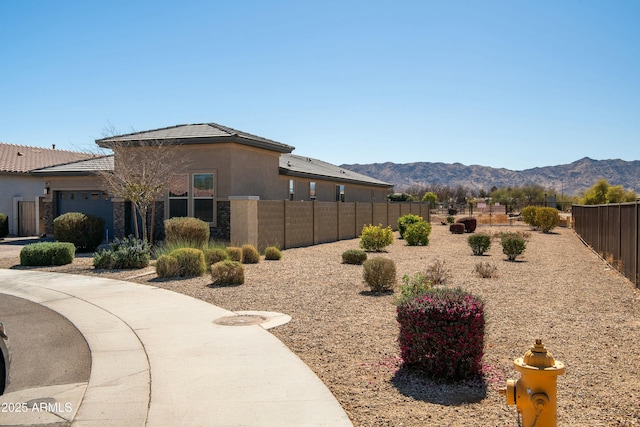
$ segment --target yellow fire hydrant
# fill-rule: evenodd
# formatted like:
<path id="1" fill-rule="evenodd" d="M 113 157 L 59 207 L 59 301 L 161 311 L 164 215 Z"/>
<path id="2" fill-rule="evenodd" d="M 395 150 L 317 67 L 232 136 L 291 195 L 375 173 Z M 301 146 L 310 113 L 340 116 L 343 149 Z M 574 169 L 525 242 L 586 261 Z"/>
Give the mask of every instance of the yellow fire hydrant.
<path id="1" fill-rule="evenodd" d="M 514 360 L 514 368 L 522 375 L 518 381 L 511 379 L 507 380 L 505 389 L 500 390 L 501 394 L 505 396 L 508 405 L 515 405 L 522 418 L 522 427 L 557 427 L 557 376 L 564 374 L 566 369 L 563 363 L 554 359 L 551 353 L 547 351 L 541 340 L 537 339 L 532 347 L 521 357 Z"/>

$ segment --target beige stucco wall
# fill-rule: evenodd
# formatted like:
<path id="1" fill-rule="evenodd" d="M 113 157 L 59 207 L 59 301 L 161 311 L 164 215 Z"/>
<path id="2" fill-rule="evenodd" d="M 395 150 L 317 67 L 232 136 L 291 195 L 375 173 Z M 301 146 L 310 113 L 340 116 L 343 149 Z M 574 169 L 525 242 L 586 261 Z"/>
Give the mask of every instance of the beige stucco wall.
<path id="1" fill-rule="evenodd" d="M 279 186 L 284 192 L 283 198 L 289 198 L 289 180 L 294 180 L 294 201 L 310 201 L 310 182 L 316 182 L 316 200 L 336 202 L 336 185 L 345 185 L 345 202 L 386 202 L 386 197 L 387 189 L 378 187 L 346 182 L 341 182 L 311 178 L 281 175 Z"/>

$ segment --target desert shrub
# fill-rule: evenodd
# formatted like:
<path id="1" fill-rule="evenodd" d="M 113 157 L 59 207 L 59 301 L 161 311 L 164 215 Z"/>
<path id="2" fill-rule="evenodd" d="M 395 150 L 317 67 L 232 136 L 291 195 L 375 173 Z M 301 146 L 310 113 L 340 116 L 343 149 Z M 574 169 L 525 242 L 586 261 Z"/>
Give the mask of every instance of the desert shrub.
<path id="1" fill-rule="evenodd" d="M 243 284 L 245 280 L 243 263 L 229 260 L 224 260 L 212 265 L 211 270 L 212 281 L 214 285 L 226 286 L 239 285 Z"/>
<path id="2" fill-rule="evenodd" d="M 346 251 L 342 253 L 342 262 L 346 264 L 361 265 L 367 258 L 367 253 L 362 250 L 352 249 Z"/>
<path id="3" fill-rule="evenodd" d="M 8 217 L 5 213 L 0 213 L 0 238 L 2 238 L 7 237 L 9 233 L 8 222 Z"/>
<path id="4" fill-rule="evenodd" d="M 157 258 L 155 266 L 157 276 L 161 278 L 175 277 L 180 275 L 180 266 L 178 260 L 174 257 L 170 255 L 162 255 Z"/>
<path id="5" fill-rule="evenodd" d="M 450 224 L 449 229 L 450 232 L 454 234 L 464 234 L 465 232 L 465 228 L 464 224 L 460 223 L 452 223 L 454 224 Z"/>
<path id="6" fill-rule="evenodd" d="M 400 217 L 397 222 L 398 224 L 398 230 L 401 238 L 405 238 L 405 232 L 408 226 L 418 222 L 423 221 L 423 218 L 414 214 L 407 214 Z"/>
<path id="7" fill-rule="evenodd" d="M 400 328 L 399 341 L 403 362 L 409 366 L 415 366 L 430 378 L 448 381 L 459 381 L 475 377 L 481 374 L 485 327 L 484 304 L 481 299 L 460 289 L 436 288 L 427 291 L 423 296 L 402 302 L 397 308 L 397 319 Z"/>
<path id="8" fill-rule="evenodd" d="M 260 259 L 260 254 L 254 246 L 250 244 L 246 244 L 241 247 L 242 253 L 242 263 L 247 264 L 252 264 L 259 263 Z"/>
<path id="9" fill-rule="evenodd" d="M 482 262 L 475 264 L 474 272 L 482 278 L 489 278 L 494 277 L 497 271 L 497 266 L 488 262 Z"/>
<path id="10" fill-rule="evenodd" d="M 207 223 L 199 219 L 191 217 L 174 217 L 164 221 L 165 233 L 165 241 L 170 244 L 177 242 L 186 241 L 193 242 L 196 246 L 194 247 L 202 248 L 206 247 L 210 236 L 210 229 Z"/>
<path id="11" fill-rule="evenodd" d="M 537 212 L 539 208 L 536 206 L 527 206 L 521 209 L 521 214 L 522 220 L 527 224 L 535 228 L 538 226 L 537 221 Z"/>
<path id="12" fill-rule="evenodd" d="M 509 232 L 507 233 L 503 233 L 501 237 L 501 244 L 503 249 L 503 253 L 507 255 L 510 261 L 514 261 L 516 257 L 522 254 L 526 248 L 526 242 L 524 238 L 517 233 Z"/>
<path id="13" fill-rule="evenodd" d="M 455 223 L 455 217 L 450 215 L 446 217 L 446 220 L 448 224 L 452 224 Z"/>
<path id="14" fill-rule="evenodd" d="M 150 248 L 147 241 L 136 239 L 133 235 L 126 238 L 121 239 L 115 238 L 110 245 L 110 249 L 104 249 L 97 251 L 94 255 L 93 262 L 94 268 L 101 269 L 116 269 L 139 268 L 143 268 L 149 265 L 150 257 Z"/>
<path id="15" fill-rule="evenodd" d="M 402 278 L 402 283 L 400 286 L 400 295 L 393 299 L 397 306 L 398 305 L 409 299 L 414 299 L 425 294 L 430 289 L 432 289 L 432 284 L 422 272 L 416 272 L 413 276 L 405 275 Z"/>
<path id="16" fill-rule="evenodd" d="M 99 246 L 103 239 L 104 227 L 105 222 L 103 218 L 77 212 L 70 212 L 59 216 L 54 219 L 54 236 L 57 241 L 73 243 L 78 252 L 89 252 L 93 251 Z"/>
<path id="17" fill-rule="evenodd" d="M 280 260 L 282 257 L 282 253 L 279 248 L 278 248 L 274 246 L 270 246 L 266 248 L 265 249 L 265 260 Z"/>
<path id="18" fill-rule="evenodd" d="M 428 281 L 434 285 L 445 285 L 450 278 L 451 274 L 450 270 L 446 266 L 445 261 L 441 261 L 436 259 L 432 264 L 428 266 L 425 272 L 425 277 Z"/>
<path id="19" fill-rule="evenodd" d="M 360 239 L 360 247 L 366 251 L 373 251 L 378 252 L 383 250 L 387 246 L 393 244 L 393 233 L 391 227 L 382 227 L 382 225 L 375 226 L 371 225 L 364 225 Z"/>
<path id="20" fill-rule="evenodd" d="M 174 257 L 178 262 L 179 268 L 179 276 L 185 277 L 202 276 L 206 271 L 206 265 L 203 251 L 195 248 L 181 248 L 173 251 L 170 255 Z"/>
<path id="21" fill-rule="evenodd" d="M 394 290 L 396 282 L 396 269 L 395 262 L 391 259 L 379 257 L 374 257 L 363 262 L 363 280 L 370 286 L 371 290 L 377 293 Z"/>
<path id="22" fill-rule="evenodd" d="M 491 235 L 480 233 L 469 236 L 468 241 L 469 246 L 471 247 L 474 255 L 480 256 L 484 254 L 490 247 L 491 243 Z"/>
<path id="23" fill-rule="evenodd" d="M 205 262 L 208 267 L 218 262 L 229 259 L 229 256 L 225 249 L 220 248 L 204 248 L 203 253 L 205 258 Z"/>
<path id="24" fill-rule="evenodd" d="M 242 258 L 243 254 L 242 248 L 238 247 L 227 247 L 226 250 L 227 254 L 229 255 L 229 259 L 233 261 L 242 262 Z"/>
<path id="25" fill-rule="evenodd" d="M 424 221 L 418 221 L 407 226 L 404 236 L 407 245 L 412 246 L 425 246 L 429 244 L 429 236 L 431 232 L 431 226 L 428 222 Z"/>
<path id="26" fill-rule="evenodd" d="M 536 223 L 539 228 L 545 233 L 549 233 L 552 229 L 558 226 L 560 219 L 559 213 L 557 209 L 550 207 L 543 207 L 537 209 L 536 216 Z"/>
<path id="27" fill-rule="evenodd" d="M 460 218 L 455 222 L 464 224 L 465 230 L 465 232 L 469 233 L 473 233 L 475 230 L 477 226 L 477 222 L 476 218 L 470 217 L 466 217 L 464 218 Z"/>
<path id="28" fill-rule="evenodd" d="M 39 242 L 24 246 L 20 252 L 20 264 L 24 266 L 48 266 L 63 265 L 72 263 L 75 256 L 75 248 L 72 243 L 64 242 Z"/>

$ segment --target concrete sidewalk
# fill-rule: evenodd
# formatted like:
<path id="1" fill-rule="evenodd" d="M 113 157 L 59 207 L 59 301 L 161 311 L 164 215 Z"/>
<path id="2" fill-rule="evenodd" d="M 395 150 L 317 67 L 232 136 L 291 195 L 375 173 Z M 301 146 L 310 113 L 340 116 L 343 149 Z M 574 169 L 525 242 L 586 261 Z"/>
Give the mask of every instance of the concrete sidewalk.
<path id="1" fill-rule="evenodd" d="M 0 292 L 34 301 L 58 312 L 70 320 L 85 337 L 91 351 L 92 365 L 89 383 L 56 386 L 48 390 L 38 389 L 22 390 L 0 396 L 0 403 L 29 403 L 27 411 L 2 414 L 0 425 L 25 425 L 70 422 L 75 426 L 310 426 L 352 426 L 346 414 L 326 387 L 306 365 L 275 337 L 259 325 L 227 326 L 213 322 L 236 314 L 199 300 L 158 288 L 102 278 L 41 272 L 0 269 Z"/>

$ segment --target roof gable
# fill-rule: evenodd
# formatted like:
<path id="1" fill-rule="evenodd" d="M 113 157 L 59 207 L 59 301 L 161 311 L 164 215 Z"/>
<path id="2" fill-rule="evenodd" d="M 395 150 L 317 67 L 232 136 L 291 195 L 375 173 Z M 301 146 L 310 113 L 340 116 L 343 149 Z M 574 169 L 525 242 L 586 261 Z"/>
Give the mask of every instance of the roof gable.
<path id="1" fill-rule="evenodd" d="M 0 143 L 0 172 L 11 173 L 27 173 L 35 169 L 82 160 L 92 157 L 92 154 L 47 148 Z"/>
<path id="2" fill-rule="evenodd" d="M 294 147 L 275 141 L 214 123 L 205 123 L 201 124 L 185 124 L 169 127 L 121 135 L 96 140 L 97 144 L 102 147 L 109 147 L 116 143 L 136 145 L 144 142 L 161 141 L 165 143 L 190 144 L 202 144 L 224 142 L 234 142 L 266 149 L 283 153 L 288 153 L 293 151 Z"/>

